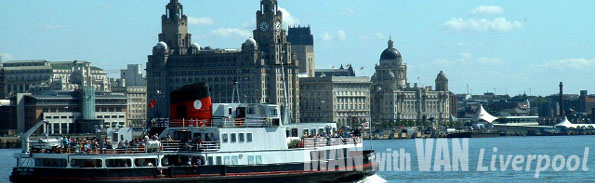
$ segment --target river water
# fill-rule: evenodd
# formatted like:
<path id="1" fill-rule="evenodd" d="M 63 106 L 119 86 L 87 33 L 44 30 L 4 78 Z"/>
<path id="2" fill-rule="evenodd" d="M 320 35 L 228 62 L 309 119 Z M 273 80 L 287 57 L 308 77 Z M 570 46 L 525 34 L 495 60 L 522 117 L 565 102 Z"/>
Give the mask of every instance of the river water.
<path id="1" fill-rule="evenodd" d="M 386 170 L 379 170 L 376 175 L 367 178 L 359 183 L 404 182 L 595 182 L 595 153 L 588 152 L 586 171 L 582 167 L 585 148 L 589 148 L 589 151 L 595 151 L 595 136 L 553 136 L 551 137 L 513 137 L 468 139 L 468 171 L 461 171 L 459 165 L 459 171 L 452 171 L 453 164 L 450 171 L 444 171 L 444 166 L 440 166 L 442 171 L 434 171 L 434 164 L 437 141 L 434 141 L 434 146 L 430 171 L 420 171 L 420 164 L 417 157 L 416 140 L 386 140 L 364 141 L 367 147 L 371 146 L 377 153 L 377 158 L 391 148 L 391 152 L 398 151 L 402 148 L 405 152 L 410 154 L 410 171 Z M 503 155 L 505 163 L 507 155 L 521 155 L 526 158 L 530 155 L 548 155 L 552 161 L 557 154 L 569 159 L 570 155 L 575 155 L 579 158 L 577 170 L 571 171 L 566 167 L 559 171 L 554 171 L 551 166 L 546 170 L 540 173 L 539 177 L 535 179 L 536 165 L 536 160 L 532 162 L 530 168 L 526 171 L 527 165 L 526 160 L 518 166 L 522 167 L 521 171 L 512 170 L 512 162 L 508 163 L 507 170 L 501 171 L 499 155 Z M 20 149 L 0 149 L 0 157 L 2 161 L 0 165 L 0 182 L 8 182 L 8 178 L 16 161 L 13 157 L 13 153 L 20 151 Z M 444 152 L 437 159 L 450 159 L 454 156 L 453 151 L 458 146 L 453 146 L 453 139 L 447 139 L 449 158 L 444 158 Z M 496 155 L 496 171 L 490 170 L 492 155 Z M 478 165 L 482 147 L 484 151 L 483 162 Z M 487 167 L 489 171 L 477 171 L 477 167 Z M 463 139 L 454 139 L 461 144 Z M 499 149 L 494 153 L 494 147 Z M 542 166 L 546 164 L 544 159 Z M 571 165 L 577 164 L 571 162 Z"/>

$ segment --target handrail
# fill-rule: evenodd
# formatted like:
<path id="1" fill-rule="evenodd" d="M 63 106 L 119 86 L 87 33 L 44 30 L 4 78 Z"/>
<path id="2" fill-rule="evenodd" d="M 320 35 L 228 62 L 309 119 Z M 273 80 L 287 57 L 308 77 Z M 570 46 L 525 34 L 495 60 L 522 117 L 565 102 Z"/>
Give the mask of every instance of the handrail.
<path id="1" fill-rule="evenodd" d="M 46 149 L 36 149 L 32 148 L 32 152 L 37 153 L 48 153 L 46 152 L 65 154 L 132 154 L 141 153 L 164 152 L 194 152 L 213 151 L 217 151 L 220 147 L 220 143 L 217 141 L 205 141 L 198 143 L 169 142 L 160 142 L 158 147 L 151 147 L 141 143 L 142 144 L 127 147 L 115 148 L 111 149 L 104 147 L 99 148 L 93 147 L 88 148 L 83 145 L 78 145 L 71 146 L 64 148 L 60 148 L 52 150 Z"/>
<path id="2" fill-rule="evenodd" d="M 294 148 L 310 147 L 321 147 L 328 146 L 347 145 L 351 144 L 355 145 L 360 144 L 362 143 L 361 139 L 357 138 L 332 138 L 317 137 L 313 138 L 301 138 L 301 140 L 298 146 Z"/>
<path id="3" fill-rule="evenodd" d="M 214 117 L 211 119 L 173 119 L 163 118 L 155 119 L 152 123 L 152 127 L 263 127 L 272 126 L 271 120 L 266 117 L 258 117 L 236 118 Z"/>

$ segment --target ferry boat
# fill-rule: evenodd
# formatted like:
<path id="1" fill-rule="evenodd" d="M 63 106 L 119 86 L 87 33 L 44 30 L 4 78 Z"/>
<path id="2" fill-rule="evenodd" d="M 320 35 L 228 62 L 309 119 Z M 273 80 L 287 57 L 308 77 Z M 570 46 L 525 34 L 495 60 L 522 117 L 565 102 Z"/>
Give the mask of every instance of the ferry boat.
<path id="1" fill-rule="evenodd" d="M 13 155 L 18 161 L 9 179 L 14 182 L 243 182 L 353 182 L 375 173 L 376 167 L 373 150 L 363 150 L 363 141 L 358 135 L 338 131 L 335 123 L 288 123 L 287 117 L 281 117 L 280 105 L 271 104 L 225 103 L 211 103 L 208 86 L 206 83 L 198 83 L 180 88 L 170 94 L 170 119 L 155 120 L 149 133 L 140 140 L 109 146 L 100 139 L 73 142 L 63 139 L 60 147 L 44 148 L 31 148 L 29 138 L 45 121 L 40 122 L 22 136 L 23 147 L 22 152 Z"/>

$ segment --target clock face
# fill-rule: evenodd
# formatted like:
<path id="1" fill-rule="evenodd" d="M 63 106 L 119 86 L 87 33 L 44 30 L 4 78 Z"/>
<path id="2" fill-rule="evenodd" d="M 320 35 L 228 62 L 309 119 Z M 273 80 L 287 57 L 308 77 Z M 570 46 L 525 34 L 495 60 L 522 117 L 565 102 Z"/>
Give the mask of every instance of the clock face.
<path id="1" fill-rule="evenodd" d="M 262 21 L 259 25 L 259 29 L 264 32 L 264 31 L 268 31 L 269 29 L 269 25 L 268 23 L 263 21 L 263 23 Z"/>
<path id="2" fill-rule="evenodd" d="M 275 26 L 276 30 L 279 31 L 281 30 L 282 26 L 281 22 L 280 21 L 276 21 Z"/>

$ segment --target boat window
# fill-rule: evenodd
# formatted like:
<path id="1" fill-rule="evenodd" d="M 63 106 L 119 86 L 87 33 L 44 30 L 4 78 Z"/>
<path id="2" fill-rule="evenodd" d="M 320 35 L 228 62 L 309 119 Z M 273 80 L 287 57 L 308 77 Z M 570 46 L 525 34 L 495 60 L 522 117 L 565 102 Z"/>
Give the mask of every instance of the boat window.
<path id="1" fill-rule="evenodd" d="M 228 134 L 227 133 L 223 133 L 222 136 L 223 143 L 227 143 L 228 141 Z"/>
<path id="2" fill-rule="evenodd" d="M 304 135 L 308 136 L 309 135 L 308 132 L 309 132 L 308 129 L 303 129 L 302 131 L 302 135 Z"/>
<path id="3" fill-rule="evenodd" d="M 238 156 L 232 156 L 232 165 L 238 165 L 239 163 L 239 161 Z"/>
<path id="4" fill-rule="evenodd" d="M 318 134 L 321 135 L 324 133 L 324 129 L 320 128 Z"/>
<path id="5" fill-rule="evenodd" d="M 290 130 L 288 129 L 286 129 L 286 137 L 290 137 Z"/>
<path id="6" fill-rule="evenodd" d="M 38 167 L 65 167 L 67 166 L 67 162 L 66 159 L 62 159 L 46 158 L 35 158 L 35 166 Z"/>
<path id="7" fill-rule="evenodd" d="M 255 114 L 255 111 L 253 107 L 249 107 L 248 110 L 247 114 Z"/>
<path id="8" fill-rule="evenodd" d="M 248 155 L 248 164 L 251 165 L 255 163 L 254 160 L 255 162 L 254 156 L 252 155 Z"/>
<path id="9" fill-rule="evenodd" d="M 291 136 L 294 137 L 298 137 L 298 129 L 297 128 L 293 128 L 291 134 L 292 132 Z"/>
<path id="10" fill-rule="evenodd" d="M 238 134 L 239 138 L 239 142 L 243 143 L 244 141 L 245 143 L 245 138 L 244 133 L 240 133 Z"/>
<path id="11" fill-rule="evenodd" d="M 262 164 L 262 155 L 258 155 L 254 158 L 256 159 L 256 164 Z"/>
<path id="12" fill-rule="evenodd" d="M 310 131 L 311 135 L 314 135 L 312 136 L 316 135 L 316 129 L 311 129 Z"/>
<path id="13" fill-rule="evenodd" d="M 270 109 L 269 113 L 273 116 L 277 116 L 277 109 L 275 108 L 271 109 Z"/>
<path id="14" fill-rule="evenodd" d="M 213 163 L 213 156 L 208 156 L 207 161 L 208 161 L 208 165 L 213 165 L 214 161 Z"/>
<path id="15" fill-rule="evenodd" d="M 235 143 L 236 141 L 236 133 L 232 133 L 230 134 L 231 138 L 231 143 Z"/>
<path id="16" fill-rule="evenodd" d="M 222 165 L 222 160 L 221 156 L 217 156 L 216 159 L 216 164 L 218 165 Z"/>
<path id="17" fill-rule="evenodd" d="M 94 168 L 98 167 L 102 167 L 102 160 L 100 159 L 72 159 L 71 162 L 71 167 L 78 167 L 76 168 L 84 167 L 88 168 L 90 167 Z"/>
<path id="18" fill-rule="evenodd" d="M 224 164 L 226 165 L 230 165 L 231 164 L 231 160 L 230 156 L 225 156 L 224 159 Z"/>
<path id="19" fill-rule="evenodd" d="M 203 140 L 202 137 L 202 133 L 194 133 L 193 136 L 194 139 L 198 139 Z"/>
<path id="20" fill-rule="evenodd" d="M 106 167 L 131 167 L 131 163 L 132 164 L 130 159 L 106 159 Z"/>
<path id="21" fill-rule="evenodd" d="M 163 166 L 169 166 L 170 164 L 169 160 L 169 156 L 165 156 L 167 157 L 163 157 L 161 160 L 162 167 Z"/>
<path id="22" fill-rule="evenodd" d="M 252 142 L 252 133 L 248 133 L 246 134 L 247 136 L 247 142 Z"/>
<path id="23" fill-rule="evenodd" d="M 241 118 L 245 117 L 246 113 L 245 115 L 245 108 L 243 107 L 238 107 L 236 110 L 236 117 Z"/>
<path id="24" fill-rule="evenodd" d="M 136 158 L 135 161 L 135 166 L 138 167 L 154 167 L 156 165 L 157 159 L 155 158 Z"/>

